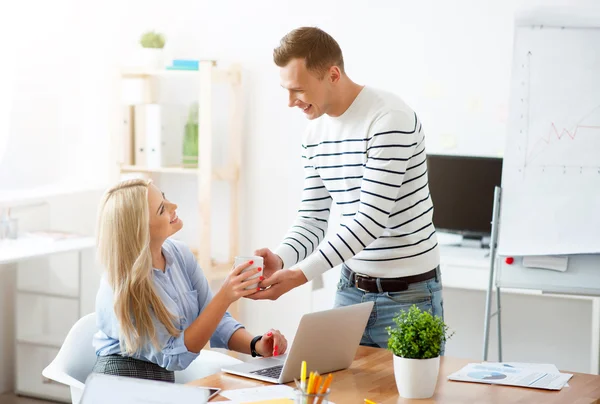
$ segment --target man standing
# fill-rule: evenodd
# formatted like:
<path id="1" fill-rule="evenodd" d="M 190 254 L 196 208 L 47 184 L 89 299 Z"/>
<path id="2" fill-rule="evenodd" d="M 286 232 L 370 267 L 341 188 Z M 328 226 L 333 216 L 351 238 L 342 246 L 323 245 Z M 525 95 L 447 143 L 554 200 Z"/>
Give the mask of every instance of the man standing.
<path id="1" fill-rule="evenodd" d="M 274 62 L 279 66 L 282 85 L 289 93 L 289 107 L 299 107 L 310 121 L 303 139 L 303 159 L 305 171 L 305 183 L 297 219 L 275 252 L 265 248 L 255 252 L 264 258 L 264 280 L 260 285 L 266 289 L 249 296 L 254 299 L 273 299 L 343 263 L 335 306 L 343 306 L 374 300 L 374 308 L 361 342 L 364 345 L 386 347 L 388 337 L 385 327 L 393 324 L 393 317 L 413 304 L 443 318 L 442 291 L 436 233 L 432 221 L 433 207 L 429 192 L 423 127 L 415 112 L 397 96 L 371 87 L 356 84 L 346 75 L 341 49 L 332 37 L 318 28 L 304 27 L 289 32 L 274 51 Z M 328 220 L 332 201 L 340 207 L 342 214 L 341 225 L 326 238 Z"/>

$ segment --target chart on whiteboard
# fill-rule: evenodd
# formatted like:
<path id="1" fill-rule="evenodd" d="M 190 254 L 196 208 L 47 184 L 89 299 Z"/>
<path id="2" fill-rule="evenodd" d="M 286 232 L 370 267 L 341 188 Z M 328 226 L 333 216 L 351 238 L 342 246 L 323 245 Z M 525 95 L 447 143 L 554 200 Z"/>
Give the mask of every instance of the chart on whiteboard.
<path id="1" fill-rule="evenodd" d="M 600 55 L 597 48 L 600 43 L 600 29 L 593 28 L 531 27 L 519 27 L 516 31 L 511 87 L 509 131 L 506 145 L 502 181 L 503 193 L 500 224 L 499 253 L 505 255 L 530 255 L 595 253 L 600 251 Z"/>
<path id="2" fill-rule="evenodd" d="M 574 65 L 570 67 L 571 72 L 564 72 L 566 76 L 576 78 L 562 89 L 559 85 L 554 85 L 547 89 L 537 80 L 543 79 L 560 83 L 560 77 L 554 77 L 547 71 L 542 74 L 538 73 L 531 79 L 531 63 L 542 62 L 543 56 L 536 58 L 529 51 L 526 56 L 526 76 L 523 82 L 527 86 L 525 90 L 521 110 L 523 121 L 521 132 L 522 168 L 524 175 L 542 174 L 549 175 L 561 174 L 578 175 L 588 174 L 593 175 L 600 175 L 600 93 L 594 91 L 600 88 L 592 89 L 589 85 L 597 79 L 576 74 Z M 591 71 L 587 73 L 599 74 Z"/>
<path id="3" fill-rule="evenodd" d="M 524 158 L 523 167 L 526 172 L 535 170 L 539 173 L 545 173 L 549 175 L 557 173 L 568 174 L 600 174 L 600 105 L 596 105 L 580 118 L 563 118 L 555 121 L 568 123 L 564 124 L 557 124 L 554 120 L 546 123 L 546 128 L 539 130 L 528 130 L 529 133 L 538 133 L 538 136 L 533 136 L 528 140 L 526 152 Z"/>

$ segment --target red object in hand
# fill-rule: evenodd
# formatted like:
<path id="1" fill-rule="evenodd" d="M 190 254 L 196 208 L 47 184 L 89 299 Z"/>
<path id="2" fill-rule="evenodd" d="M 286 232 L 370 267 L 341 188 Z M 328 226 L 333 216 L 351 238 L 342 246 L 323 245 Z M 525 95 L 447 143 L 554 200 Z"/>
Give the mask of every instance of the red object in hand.
<path id="1" fill-rule="evenodd" d="M 512 257 L 507 257 L 505 260 L 506 264 L 510 265 L 514 263 L 514 258 Z"/>

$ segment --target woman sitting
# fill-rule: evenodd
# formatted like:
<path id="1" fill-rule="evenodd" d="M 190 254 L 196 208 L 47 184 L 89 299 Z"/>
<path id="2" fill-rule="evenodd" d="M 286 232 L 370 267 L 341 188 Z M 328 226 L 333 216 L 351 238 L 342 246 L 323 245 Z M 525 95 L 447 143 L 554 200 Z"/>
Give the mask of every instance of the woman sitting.
<path id="1" fill-rule="evenodd" d="M 98 357 L 93 372 L 174 382 L 174 371 L 184 369 L 199 356 L 201 349 L 210 341 L 212 347 L 219 347 L 247 354 L 266 356 L 278 356 L 286 351 L 287 341 L 276 329 L 259 336 L 252 335 L 227 312 L 228 307 L 240 298 L 254 293 L 257 279 L 247 279 L 262 269 L 241 272 L 250 266 L 251 262 L 239 266 L 233 269 L 218 292 L 213 296 L 206 278 L 188 247 L 179 241 L 168 238 L 181 229 L 183 224 L 176 214 L 177 205 L 168 201 L 155 185 L 146 180 L 128 180 L 120 183 L 107 191 L 100 205 L 98 223 L 98 258 L 105 270 L 96 299 L 97 331 L 93 343 Z"/>

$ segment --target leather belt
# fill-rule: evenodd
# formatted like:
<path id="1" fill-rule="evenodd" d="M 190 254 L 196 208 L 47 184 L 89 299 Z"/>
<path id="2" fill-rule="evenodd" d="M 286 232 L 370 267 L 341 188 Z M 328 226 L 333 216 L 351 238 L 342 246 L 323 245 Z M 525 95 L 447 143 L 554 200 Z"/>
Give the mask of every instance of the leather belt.
<path id="1" fill-rule="evenodd" d="M 436 278 L 437 274 L 436 269 L 420 274 L 410 276 L 395 278 L 377 278 L 357 273 L 353 271 L 345 265 L 343 265 L 342 272 L 358 290 L 369 293 L 392 292 L 398 292 L 407 290 L 410 284 L 425 281 Z M 381 289 L 379 289 L 377 283 L 381 284 Z"/>

